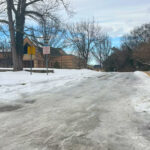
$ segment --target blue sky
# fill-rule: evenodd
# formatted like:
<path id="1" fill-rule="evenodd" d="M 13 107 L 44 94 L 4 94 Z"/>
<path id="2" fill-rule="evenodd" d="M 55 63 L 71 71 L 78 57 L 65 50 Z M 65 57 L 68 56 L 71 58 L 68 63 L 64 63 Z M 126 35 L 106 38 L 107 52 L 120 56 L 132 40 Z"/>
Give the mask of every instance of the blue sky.
<path id="1" fill-rule="evenodd" d="M 68 21 L 75 22 L 82 20 L 91 19 L 94 17 L 97 22 L 98 23 L 102 26 L 103 30 L 107 32 L 112 38 L 113 47 L 114 46 L 118 46 L 120 43 L 120 37 L 125 34 L 129 33 L 134 28 L 141 25 L 145 23 L 149 23 L 150 21 L 150 0 L 70 0 L 71 4 L 71 9 L 75 11 L 75 15 Z"/>
<path id="2" fill-rule="evenodd" d="M 111 37 L 112 43 L 112 47 L 119 47 L 121 43 L 121 41 L 120 37 L 113 37 L 112 39 Z"/>

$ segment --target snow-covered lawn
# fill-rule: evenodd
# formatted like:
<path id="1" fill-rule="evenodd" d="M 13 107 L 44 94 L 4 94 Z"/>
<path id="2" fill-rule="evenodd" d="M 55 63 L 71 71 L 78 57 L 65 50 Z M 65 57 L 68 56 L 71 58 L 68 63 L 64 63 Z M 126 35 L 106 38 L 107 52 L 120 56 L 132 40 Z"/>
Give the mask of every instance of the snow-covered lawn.
<path id="1" fill-rule="evenodd" d="M 136 97 L 133 98 L 133 104 L 135 108 L 136 111 L 139 112 L 146 112 L 150 113 L 150 78 L 147 74 L 143 72 L 138 71 L 134 73 L 139 79 L 139 81 L 137 85 L 136 86 L 137 93 Z"/>
<path id="2" fill-rule="evenodd" d="M 21 100 L 26 97 L 28 96 L 32 96 L 34 94 L 38 93 L 38 94 L 46 92 L 49 92 L 60 88 L 63 86 L 71 86 L 88 77 L 98 74 L 98 72 L 84 69 L 82 70 L 77 70 L 57 69 L 53 69 L 54 71 L 54 73 L 49 73 L 49 75 L 46 75 L 46 73 L 33 73 L 33 75 L 30 75 L 30 73 L 25 71 L 15 72 L 0 72 L 0 102 L 8 102 L 17 100 Z"/>

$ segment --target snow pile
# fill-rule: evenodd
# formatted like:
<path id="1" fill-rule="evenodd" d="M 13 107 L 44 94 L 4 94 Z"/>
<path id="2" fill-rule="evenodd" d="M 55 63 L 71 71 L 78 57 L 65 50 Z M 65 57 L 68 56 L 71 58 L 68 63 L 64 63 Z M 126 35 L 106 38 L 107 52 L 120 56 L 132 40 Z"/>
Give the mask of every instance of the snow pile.
<path id="1" fill-rule="evenodd" d="M 137 71 L 134 73 L 138 78 L 139 79 L 137 84 L 135 88 L 136 88 L 137 92 L 136 98 L 135 96 L 133 99 L 133 103 L 136 111 L 139 112 L 146 112 L 150 113 L 150 78 L 146 73 L 138 71 Z"/>
<path id="2" fill-rule="evenodd" d="M 74 85 L 82 80 L 95 75 L 99 74 L 98 72 L 84 69 L 80 70 L 76 70 L 58 69 L 54 69 L 54 72 L 56 73 L 49 73 L 48 77 L 46 74 L 47 73 L 33 73 L 32 77 L 29 72 L 24 71 L 16 72 L 0 72 L 0 102 L 8 102 L 18 100 L 22 100 L 27 97 L 30 96 L 46 92 L 50 92 L 58 89 L 65 86 L 65 87 Z"/>

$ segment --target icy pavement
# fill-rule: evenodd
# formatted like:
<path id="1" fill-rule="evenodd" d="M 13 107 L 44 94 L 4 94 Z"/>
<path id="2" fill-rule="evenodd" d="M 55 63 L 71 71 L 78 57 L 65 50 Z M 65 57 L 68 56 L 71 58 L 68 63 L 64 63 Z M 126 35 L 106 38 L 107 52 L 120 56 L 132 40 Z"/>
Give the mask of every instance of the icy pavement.
<path id="1" fill-rule="evenodd" d="M 25 71 L 15 72 L 0 72 L 0 102 L 9 102 L 19 100 L 21 101 L 25 97 L 32 95 L 36 95 L 36 93 L 50 92 L 51 90 L 55 90 L 60 87 L 63 86 L 67 85 L 71 86 L 76 84 L 82 80 L 87 79 L 85 78 L 90 77 L 95 75 L 99 72 L 83 69 L 79 70 L 67 69 L 53 69 L 55 73 L 49 73 L 49 75 L 46 75 L 46 73 L 33 73 L 31 76 L 30 73 Z"/>
<path id="2" fill-rule="evenodd" d="M 150 115 L 146 112 L 136 112 L 133 105 L 134 98 L 137 98 L 139 92 L 143 92 L 139 87 L 144 85 L 142 78 L 142 76 L 135 73 L 94 73 L 83 78 L 78 83 L 70 81 L 59 87 L 54 90 L 41 92 L 46 88 L 46 86 L 36 93 L 22 97 L 22 100 L 15 101 L 15 103 L 6 103 L 0 105 L 0 150 L 150 150 Z M 70 83 L 75 83 L 72 85 L 70 87 Z M 144 98 L 144 92 L 142 96 Z"/>

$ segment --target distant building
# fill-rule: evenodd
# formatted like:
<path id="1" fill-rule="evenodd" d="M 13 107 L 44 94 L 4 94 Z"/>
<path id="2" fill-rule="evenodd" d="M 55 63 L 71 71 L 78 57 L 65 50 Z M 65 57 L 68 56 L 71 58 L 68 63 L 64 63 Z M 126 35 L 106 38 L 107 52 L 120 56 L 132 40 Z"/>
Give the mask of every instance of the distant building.
<path id="1" fill-rule="evenodd" d="M 51 53 L 52 54 L 48 55 L 48 62 L 49 68 L 59 68 L 74 69 L 83 68 L 83 64 L 81 60 L 77 56 L 71 55 L 68 54 L 61 49 L 59 48 L 52 48 L 51 46 Z M 32 67 L 37 68 L 41 68 L 45 67 L 45 56 L 43 54 L 42 50 L 42 46 L 37 44 L 28 38 L 26 37 L 24 40 L 24 45 L 23 58 L 23 62 L 24 68 L 29 68 L 31 66 L 30 55 L 27 54 L 28 45 L 29 46 L 35 46 L 36 48 L 36 53 L 37 54 L 33 55 Z M 12 67 L 12 65 L 11 52 L 6 52 L 6 53 L 4 56 L 4 53 L 2 52 L 0 52 L 0 67 Z M 6 55 L 8 55 L 9 56 L 9 63 L 7 63 L 8 59 L 7 59 L 8 57 L 3 57 Z M 1 63 L 2 62 L 4 63 Z"/>

